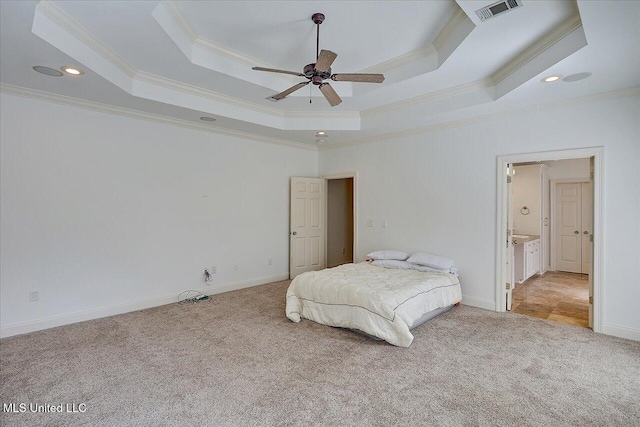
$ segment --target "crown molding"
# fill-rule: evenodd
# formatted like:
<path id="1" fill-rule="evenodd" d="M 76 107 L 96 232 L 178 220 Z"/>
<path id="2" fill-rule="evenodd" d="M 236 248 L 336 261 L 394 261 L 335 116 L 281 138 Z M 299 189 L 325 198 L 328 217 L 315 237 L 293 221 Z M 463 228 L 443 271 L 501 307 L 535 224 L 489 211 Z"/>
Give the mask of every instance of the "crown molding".
<path id="1" fill-rule="evenodd" d="M 0 92 L 3 94 L 11 95 L 43 101 L 110 114 L 160 123 L 235 137 L 312 151 L 317 151 L 317 147 L 312 145 L 278 138 L 268 137 L 256 134 L 223 128 L 212 125 L 207 125 L 186 120 L 107 104 L 84 100 L 67 96 L 23 87 L 0 83 Z"/>
<path id="2" fill-rule="evenodd" d="M 453 35 L 458 26 L 464 21 L 466 15 L 462 9 L 458 7 L 452 16 L 447 22 L 443 28 L 438 34 L 432 43 L 429 43 L 417 49 L 391 59 L 372 66 L 360 71 L 363 73 L 368 73 L 372 72 L 381 73 L 386 72 L 391 70 L 436 54 L 448 41 Z"/>
<path id="3" fill-rule="evenodd" d="M 458 27 L 467 17 L 467 16 L 463 9 L 458 6 L 456 10 L 452 16 L 448 21 L 436 37 L 433 42 L 433 46 L 435 47 L 436 51 L 440 51 L 447 43 L 454 34 Z"/>
<path id="4" fill-rule="evenodd" d="M 194 42 L 194 45 L 202 49 L 218 55 L 223 56 L 243 64 L 249 67 L 258 66 L 269 68 L 277 68 L 276 66 L 253 57 L 246 55 L 225 47 L 209 39 L 202 36 L 198 36 Z M 294 81 L 296 76 L 291 76 L 282 74 L 284 75 L 278 76 L 284 79 Z"/>
<path id="5" fill-rule="evenodd" d="M 69 15 L 52 2 L 47 0 L 42 0 L 37 6 L 38 11 L 50 19 L 56 24 L 125 73 L 133 82 L 137 81 L 205 98 L 217 102 L 276 117 L 282 119 L 295 118 L 340 118 L 351 119 L 360 117 L 359 112 L 355 111 L 340 112 L 336 111 L 308 112 L 292 111 L 285 111 L 240 99 L 224 94 L 136 69 L 112 49 L 95 36 Z M 161 2 L 170 12 L 175 13 L 174 18 L 188 37 L 199 39 L 199 37 L 180 13 L 176 5 L 169 1 Z"/>
<path id="6" fill-rule="evenodd" d="M 51 1 L 43 0 L 36 6 L 38 11 L 116 67 L 131 79 L 132 85 L 137 81 L 211 100 L 224 105 L 232 106 L 283 120 L 292 119 L 356 119 L 373 116 L 394 110 L 409 108 L 424 103 L 432 102 L 490 88 L 506 78 L 571 33 L 582 26 L 580 15 L 576 13 L 559 25 L 555 29 L 538 40 L 490 77 L 450 88 L 417 96 L 412 98 L 362 111 L 320 111 L 316 112 L 298 111 L 288 111 L 265 106 L 210 90 L 138 70 Z M 458 8 L 431 44 L 377 65 L 372 68 L 392 69 L 437 53 L 437 46 L 443 47 L 454 34 L 457 28 L 464 23 L 467 16 L 462 9 Z M 238 62 L 255 64 L 261 62 L 256 59 L 233 51 L 200 37 L 182 14 L 176 4 L 171 1 L 162 1 L 161 3 L 187 37 L 196 45 Z M 323 147 L 335 147 L 335 143 Z"/>
<path id="7" fill-rule="evenodd" d="M 132 79 L 199 96 L 266 114 L 274 115 L 278 117 L 284 117 L 284 113 L 280 110 L 261 106 L 257 104 L 235 98 L 216 92 L 142 71 L 135 68 L 104 43 L 51 1 L 43 0 L 37 6 L 38 10 L 90 48 L 102 56 Z M 174 8 L 177 7 L 171 2 L 163 2 Z"/>
<path id="8" fill-rule="evenodd" d="M 590 103 L 604 102 L 613 100 L 637 97 L 640 97 L 640 85 L 604 92 L 563 100 L 542 104 L 538 106 L 538 112 L 551 111 L 568 108 Z"/>
<path id="9" fill-rule="evenodd" d="M 209 90 L 142 71 L 138 71 L 135 80 L 198 96 L 207 98 L 217 102 L 225 103 L 231 105 L 286 119 L 291 118 L 306 118 L 310 119 L 319 118 L 360 118 L 360 113 L 357 111 L 310 111 L 306 112 L 300 111 L 287 111 L 277 110 L 235 98 L 234 97 Z"/>
<path id="10" fill-rule="evenodd" d="M 519 69 L 550 48 L 571 33 L 582 26 L 580 14 L 576 12 L 560 24 L 550 32 L 546 34 L 535 42 L 522 52 L 515 57 L 491 76 L 494 84 L 498 84 Z"/>
<path id="11" fill-rule="evenodd" d="M 286 115 L 283 111 L 261 106 L 257 104 L 217 92 L 167 78 L 142 71 L 138 71 L 134 79 L 139 81 L 190 94 L 209 99 L 215 101 L 266 114 L 272 115 L 283 119 Z"/>
<path id="12" fill-rule="evenodd" d="M 419 104 L 436 101 L 461 95 L 467 93 L 490 88 L 494 85 L 490 78 L 484 79 L 475 81 L 433 92 L 421 95 L 405 100 L 380 106 L 365 110 L 360 113 L 361 117 L 369 117 L 388 112 L 394 110 L 414 107 Z"/>
<path id="13" fill-rule="evenodd" d="M 419 48 L 388 60 L 374 65 L 360 71 L 362 73 L 383 73 L 410 63 L 414 62 L 432 55 L 437 54 L 435 47 L 430 43 Z"/>
<path id="14" fill-rule="evenodd" d="M 255 66 L 260 66 L 270 68 L 275 68 L 275 66 L 259 59 L 249 56 L 228 48 L 198 34 L 179 8 L 173 0 L 165 0 L 160 2 L 174 20 L 177 25 L 190 41 L 194 45 L 202 49 L 238 62 L 250 67 Z M 282 78 L 288 78 L 288 76 L 283 75 Z"/>
<path id="15" fill-rule="evenodd" d="M 361 117 L 361 112 L 357 111 L 336 111 L 327 110 L 323 111 L 284 111 L 283 113 L 285 118 L 307 119 L 320 118 L 331 118 L 335 119 L 342 118 L 356 119 Z"/>
<path id="16" fill-rule="evenodd" d="M 181 30 L 193 44 L 198 38 L 198 34 L 185 17 L 174 2 L 170 0 L 164 0 L 159 3 L 164 6 L 167 11 Z"/>
<path id="17" fill-rule="evenodd" d="M 498 71 L 490 77 L 450 88 L 417 96 L 409 99 L 361 111 L 361 117 L 368 117 L 398 109 L 409 108 L 425 102 L 431 102 L 460 95 L 478 90 L 488 89 L 496 85 L 533 59 L 554 45 L 582 25 L 579 13 L 575 13 L 552 31 L 535 42 Z M 442 47 L 454 33 L 457 26 L 461 24 L 467 16 L 461 8 L 457 10 L 434 41 L 434 45 L 436 50 Z"/>
<path id="18" fill-rule="evenodd" d="M 161 115 L 66 96 L 8 84 L 0 83 L 0 93 L 43 101 L 110 114 L 171 125 L 235 137 L 291 147 L 311 151 L 322 151 L 386 140 L 461 127 L 493 120 L 502 120 L 506 117 L 524 115 L 569 108 L 586 104 L 627 98 L 640 97 L 640 85 L 627 88 L 533 106 L 519 108 L 506 112 L 498 112 L 405 130 L 321 146 L 315 146 L 308 144 L 217 127 Z"/>
<path id="19" fill-rule="evenodd" d="M 135 76 L 138 70 L 129 63 L 65 12 L 52 2 L 47 0 L 42 0 L 37 4 L 36 9 L 45 16 L 100 55 L 132 79 Z"/>
<path id="20" fill-rule="evenodd" d="M 379 141 L 389 140 L 403 137 L 450 129 L 462 127 L 494 120 L 503 120 L 507 117 L 520 116 L 530 114 L 538 114 L 544 111 L 550 111 L 575 107 L 589 103 L 604 102 L 612 100 L 637 97 L 640 97 L 640 86 L 633 86 L 631 87 L 574 98 L 537 105 L 519 108 L 508 111 L 501 111 L 483 115 L 462 119 L 439 123 L 401 131 L 391 132 L 384 134 L 326 145 L 318 146 L 319 151 L 335 149 Z"/>

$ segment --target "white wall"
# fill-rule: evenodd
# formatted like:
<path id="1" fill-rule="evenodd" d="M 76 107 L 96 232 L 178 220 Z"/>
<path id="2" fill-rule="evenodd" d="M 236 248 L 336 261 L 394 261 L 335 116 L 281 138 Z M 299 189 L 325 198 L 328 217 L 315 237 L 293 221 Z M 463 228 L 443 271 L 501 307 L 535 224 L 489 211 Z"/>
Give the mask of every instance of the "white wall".
<path id="1" fill-rule="evenodd" d="M 556 161 L 543 162 L 549 167 L 548 172 L 549 178 L 554 180 L 561 179 L 584 179 L 588 180 L 590 175 L 590 161 L 587 157 L 582 159 L 568 159 Z"/>
<path id="2" fill-rule="evenodd" d="M 73 319 L 90 318 L 102 309 L 157 298 L 159 302 L 173 300 L 181 290 L 205 288 L 201 278 L 204 268 L 216 265 L 217 270 L 211 292 L 231 283 L 258 282 L 288 275 L 289 209 L 289 176 L 317 176 L 317 156 L 315 152 L 90 111 L 2 94 L 1 99 L 1 326 L 5 335 L 24 322 L 36 322 L 31 329 L 68 321 L 37 323 L 41 320 L 88 310 L 99 310 Z M 40 302 L 28 302 L 31 290 L 39 290 Z"/>
<path id="3" fill-rule="evenodd" d="M 455 258 L 460 272 L 464 301 L 489 308 L 495 305 L 496 159 L 498 155 L 600 146 L 605 146 L 604 199 L 604 325 L 606 330 L 626 331 L 640 336 L 640 222 L 640 120 L 640 99 L 635 97 L 594 102 L 574 103 L 571 108 L 541 108 L 538 114 L 513 115 L 508 118 L 415 135 L 320 151 L 319 174 L 332 174 L 356 170 L 358 174 L 358 248 L 357 259 L 362 260 L 370 250 L 395 248 L 408 251 L 428 251 Z M 386 229 L 379 228 L 382 219 L 389 221 Z M 368 219 L 374 220 L 374 228 L 365 227 Z"/>
<path id="4" fill-rule="evenodd" d="M 520 234 L 541 235 L 541 207 L 542 209 L 541 165 L 528 165 L 524 166 L 515 166 L 513 170 L 517 171 L 513 177 L 513 216 L 515 225 L 514 228 L 515 234 Z M 523 210 L 524 206 L 528 209 L 528 215 L 521 212 L 527 212 Z"/>

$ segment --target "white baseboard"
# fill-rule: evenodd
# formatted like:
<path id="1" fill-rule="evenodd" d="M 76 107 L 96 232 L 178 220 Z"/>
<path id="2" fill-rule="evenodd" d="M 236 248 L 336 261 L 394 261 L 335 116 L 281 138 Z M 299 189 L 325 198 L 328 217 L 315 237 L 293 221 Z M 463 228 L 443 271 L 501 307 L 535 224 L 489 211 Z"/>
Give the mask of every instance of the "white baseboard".
<path id="1" fill-rule="evenodd" d="M 495 301 L 487 300 L 473 297 L 465 296 L 463 294 L 461 304 L 466 305 L 483 309 L 493 311 L 495 311 L 496 307 Z"/>
<path id="2" fill-rule="evenodd" d="M 616 325 L 604 324 L 602 328 L 601 333 L 631 340 L 640 341 L 640 330 Z"/>
<path id="3" fill-rule="evenodd" d="M 37 320 L 0 326 L 0 338 L 3 338 L 12 336 L 79 322 L 121 314 L 145 309 L 177 302 L 177 294 L 170 295 L 127 303 L 108 307 L 100 308 Z M 219 286 L 216 285 L 198 290 L 208 295 L 212 295 L 280 281 L 289 279 L 289 273 L 277 275 L 257 278 L 249 280 L 226 284 Z"/>

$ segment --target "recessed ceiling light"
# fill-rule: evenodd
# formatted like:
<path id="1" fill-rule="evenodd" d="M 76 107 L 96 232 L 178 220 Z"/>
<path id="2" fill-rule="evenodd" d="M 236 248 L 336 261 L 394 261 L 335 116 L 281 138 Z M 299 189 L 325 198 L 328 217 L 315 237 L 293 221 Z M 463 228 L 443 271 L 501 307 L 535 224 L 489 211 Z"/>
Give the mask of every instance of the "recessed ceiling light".
<path id="1" fill-rule="evenodd" d="M 81 70 L 77 68 L 68 66 L 64 66 L 60 69 L 68 74 L 76 76 L 83 75 L 84 75 L 84 72 Z"/>
<path id="2" fill-rule="evenodd" d="M 562 80 L 565 82 L 573 82 L 583 80 L 591 76 L 593 74 L 590 72 L 580 72 L 582 73 L 578 73 L 567 76 Z"/>
<path id="3" fill-rule="evenodd" d="M 541 81 L 546 83 L 550 82 L 554 82 L 557 81 L 562 78 L 562 75 L 556 74 L 558 75 L 554 75 L 548 76 L 542 79 Z"/>
<path id="4" fill-rule="evenodd" d="M 44 74 L 48 76 L 59 77 L 63 75 L 64 74 L 55 69 L 43 66 L 32 66 L 33 70 L 42 74 Z"/>
<path id="5" fill-rule="evenodd" d="M 326 131 L 317 131 L 316 133 L 316 137 L 324 137 L 328 136 Z"/>
<path id="6" fill-rule="evenodd" d="M 216 118 L 205 116 L 201 117 L 200 116 L 200 120 L 209 122 L 213 122 L 217 120 Z"/>

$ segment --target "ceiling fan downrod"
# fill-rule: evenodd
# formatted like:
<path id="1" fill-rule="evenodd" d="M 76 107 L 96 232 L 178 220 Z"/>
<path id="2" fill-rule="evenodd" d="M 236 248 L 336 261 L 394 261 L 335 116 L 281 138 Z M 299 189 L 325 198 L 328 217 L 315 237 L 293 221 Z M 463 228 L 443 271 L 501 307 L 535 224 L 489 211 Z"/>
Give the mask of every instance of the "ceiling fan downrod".
<path id="1" fill-rule="evenodd" d="M 314 13 L 312 16 L 312 21 L 316 24 L 317 28 L 316 52 L 316 60 L 318 59 L 319 55 L 319 30 L 320 24 L 322 24 L 325 19 L 325 18 L 324 14 L 320 13 Z"/>

